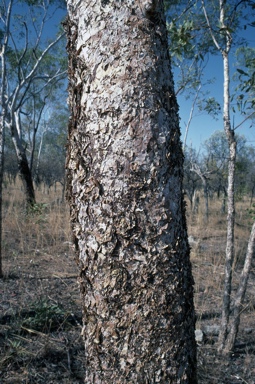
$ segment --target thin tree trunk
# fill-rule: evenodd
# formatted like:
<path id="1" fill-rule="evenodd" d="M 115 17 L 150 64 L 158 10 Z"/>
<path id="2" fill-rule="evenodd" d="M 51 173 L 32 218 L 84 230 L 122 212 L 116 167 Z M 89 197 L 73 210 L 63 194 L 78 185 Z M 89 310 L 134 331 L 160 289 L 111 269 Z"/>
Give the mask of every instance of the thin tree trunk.
<path id="1" fill-rule="evenodd" d="M 15 148 L 17 159 L 18 168 L 20 177 L 22 181 L 25 193 L 26 207 L 28 209 L 35 204 L 36 200 L 35 199 L 35 194 L 32 177 L 31 171 L 25 151 L 18 136 L 17 130 L 14 124 L 11 127 L 12 140 Z"/>
<path id="2" fill-rule="evenodd" d="M 198 213 L 199 205 L 200 198 L 199 197 L 198 191 L 195 189 L 193 193 L 192 200 L 192 214 L 196 214 Z"/>
<path id="3" fill-rule="evenodd" d="M 200 84 L 196 91 L 196 93 L 193 101 L 192 104 L 189 116 L 188 122 L 185 127 L 185 131 L 183 143 L 183 152 L 185 153 L 187 138 L 190 126 L 193 116 L 195 108 L 199 93 L 201 89 L 202 85 Z"/>
<path id="4" fill-rule="evenodd" d="M 9 37 L 10 25 L 11 15 L 13 0 L 10 0 L 7 8 L 2 10 L 7 13 L 6 14 L 5 30 L 6 32 L 3 39 L 1 50 L 1 105 L 0 128 L 0 277 L 3 277 L 2 256 L 3 258 L 2 251 L 2 230 L 3 208 L 2 193 L 3 189 L 4 169 L 4 154 L 5 134 L 6 116 L 7 112 L 6 95 L 6 89 L 7 84 L 6 79 L 6 54 L 8 45 Z"/>
<path id="5" fill-rule="evenodd" d="M 222 48 L 216 38 L 207 14 L 204 1 L 202 0 L 202 5 L 205 16 L 211 35 L 213 41 L 216 47 L 221 54 L 223 59 L 223 76 L 224 80 L 223 89 L 223 120 L 226 137 L 228 141 L 229 151 L 228 174 L 228 186 L 227 190 L 228 198 L 227 233 L 226 246 L 225 276 L 223 298 L 222 313 L 221 326 L 218 341 L 218 351 L 220 352 L 224 350 L 226 340 L 228 333 L 228 328 L 230 313 L 231 290 L 232 286 L 232 268 L 234 257 L 234 236 L 235 214 L 234 186 L 235 178 L 236 148 L 236 141 L 234 131 L 231 127 L 230 118 L 230 100 L 229 85 L 230 81 L 229 74 L 229 54 L 232 43 L 232 38 L 230 29 L 225 25 L 225 14 L 226 0 L 219 0 L 220 18 L 220 29 L 225 35 L 224 47 Z"/>
<path id="6" fill-rule="evenodd" d="M 232 284 L 232 269 L 234 257 L 234 237 L 235 215 L 235 201 L 234 197 L 235 193 L 235 174 L 236 152 L 236 141 L 234 131 L 231 127 L 229 110 L 230 106 L 229 83 L 229 61 L 228 52 L 223 52 L 224 78 L 224 128 L 228 142 L 229 148 L 228 178 L 228 186 L 227 190 L 228 200 L 227 210 L 228 208 L 227 223 L 226 255 L 225 266 L 225 277 L 224 282 L 223 303 L 222 312 L 221 327 L 218 342 L 218 350 L 223 351 L 227 337 L 230 312 L 230 308 Z"/>
<path id="7" fill-rule="evenodd" d="M 0 118 L 0 278 L 4 277 L 3 276 L 3 271 L 2 260 L 3 256 L 2 251 L 2 231 L 3 211 L 3 188 L 4 168 L 4 145 L 5 139 L 4 141 L 5 131 L 5 109 L 6 108 L 2 107 L 2 114 Z"/>
<path id="8" fill-rule="evenodd" d="M 250 201 L 250 205 L 251 207 L 253 203 L 253 199 L 255 190 L 255 183 L 252 187 Z"/>
<path id="9" fill-rule="evenodd" d="M 226 206 L 227 192 L 225 188 L 226 187 L 223 187 L 222 192 L 222 200 L 221 209 L 221 213 L 224 214 L 226 213 Z"/>
<path id="10" fill-rule="evenodd" d="M 33 174 L 34 156 L 35 152 L 36 142 L 36 137 L 41 120 L 42 114 L 46 104 L 47 95 L 46 97 L 45 95 L 43 103 L 38 113 L 37 120 L 36 117 L 35 107 L 36 108 L 35 98 L 33 96 L 33 128 L 32 132 L 31 149 L 31 154 L 29 166 L 32 176 Z M 41 139 L 40 146 L 41 146 L 42 141 Z M 38 162 L 39 164 L 39 160 L 38 158 Z"/>
<path id="11" fill-rule="evenodd" d="M 24 187 L 25 193 L 26 205 L 28 209 L 33 206 L 36 202 L 35 198 L 35 194 L 32 177 L 30 168 L 29 167 L 27 157 L 23 155 L 21 155 L 18 159 L 18 167 L 20 176 Z"/>
<path id="12" fill-rule="evenodd" d="M 200 178 L 202 182 L 203 186 L 204 202 L 204 221 L 205 223 L 208 222 L 209 214 L 209 204 L 208 187 L 208 183 L 207 178 L 205 175 L 205 171 L 204 174 L 197 164 L 193 163 L 192 166 L 191 170 L 195 172 Z"/>
<path id="13" fill-rule="evenodd" d="M 48 128 L 49 127 L 45 126 L 41 136 L 39 147 L 37 158 L 37 160 L 35 172 L 35 179 L 37 184 L 39 185 L 41 181 L 40 179 L 39 172 L 40 163 L 41 157 L 42 148 L 44 136 L 48 129 Z"/>
<path id="14" fill-rule="evenodd" d="M 206 223 L 208 222 L 209 214 L 209 203 L 208 188 L 208 184 L 206 178 L 204 178 L 204 199 L 205 207 L 204 218 L 204 222 Z"/>
<path id="15" fill-rule="evenodd" d="M 136 1 L 123 3 L 116 0 L 97 2 L 86 1 L 80 2 L 68 0 L 69 19 L 67 23 L 69 62 L 69 100 L 72 116 L 69 127 L 69 142 L 67 162 L 67 187 L 71 212 L 71 220 L 80 271 L 79 279 L 83 304 L 83 333 L 85 345 L 85 384 L 166 383 L 196 383 L 196 347 L 194 335 L 195 319 L 193 301 L 193 286 L 182 191 L 183 163 L 177 107 L 170 67 L 166 30 L 163 18 L 163 1 L 151 2 Z"/>
<path id="16" fill-rule="evenodd" d="M 233 318 L 231 322 L 230 329 L 228 336 L 226 340 L 224 348 L 223 353 L 227 354 L 233 350 L 240 322 L 240 317 L 242 310 L 243 301 L 245 296 L 249 275 L 251 267 L 252 258 L 254 254 L 255 248 L 255 223 L 254 221 L 252 228 L 247 248 L 247 251 L 244 265 L 240 279 L 239 287 L 235 297 L 234 304 L 233 314 Z"/>

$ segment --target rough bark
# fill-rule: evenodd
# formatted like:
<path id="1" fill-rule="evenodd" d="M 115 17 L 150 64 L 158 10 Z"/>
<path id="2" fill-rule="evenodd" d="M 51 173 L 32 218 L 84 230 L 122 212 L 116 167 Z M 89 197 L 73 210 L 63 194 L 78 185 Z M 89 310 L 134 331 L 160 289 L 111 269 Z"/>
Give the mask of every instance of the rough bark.
<path id="1" fill-rule="evenodd" d="M 193 287 L 182 190 L 183 160 L 180 139 L 178 111 L 171 74 L 162 2 L 128 1 L 124 3 L 116 0 L 87 1 L 68 1 L 69 18 L 66 24 L 68 39 L 69 67 L 69 102 L 71 110 L 67 164 L 67 186 L 71 211 L 71 220 L 80 271 L 79 279 L 83 303 L 83 313 L 86 368 L 85 379 L 86 384 L 163 383 L 196 383 L 196 348 L 194 334 L 195 319 L 193 301 Z"/>

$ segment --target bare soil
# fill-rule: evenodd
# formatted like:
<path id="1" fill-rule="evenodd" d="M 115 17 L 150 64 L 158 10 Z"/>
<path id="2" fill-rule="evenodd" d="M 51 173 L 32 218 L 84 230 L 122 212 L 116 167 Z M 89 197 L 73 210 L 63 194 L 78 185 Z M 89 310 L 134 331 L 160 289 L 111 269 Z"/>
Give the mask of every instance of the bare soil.
<path id="1" fill-rule="evenodd" d="M 45 206 L 38 205 L 38 210 L 27 216 L 24 212 L 20 190 L 15 186 L 12 191 L 6 191 L 4 217 L 3 261 L 4 279 L 0 279 L 0 383 L 52 384 L 50 383 L 76 384 L 84 382 L 84 348 L 81 334 L 82 312 L 77 277 L 78 272 L 74 258 L 68 220 L 68 209 L 64 203 L 60 203 L 57 197 L 60 192 L 51 192 L 50 195 L 39 194 L 38 201 L 45 201 Z M 220 324 L 220 315 L 224 272 L 225 218 L 219 218 L 216 205 L 208 223 L 204 224 L 202 214 L 191 218 L 188 211 L 189 233 L 192 237 L 192 250 L 191 254 L 195 284 L 195 303 L 197 315 L 197 328 L 205 330 L 208 325 L 216 326 Z M 249 282 L 242 315 L 240 329 L 234 351 L 229 357 L 217 356 L 217 334 L 205 333 L 204 339 L 198 346 L 198 375 L 200 384 L 255 384 L 255 263 L 254 263 Z M 237 252 L 234 275 L 234 290 L 236 289 L 249 233 L 250 222 L 243 205 L 238 208 L 242 215 L 237 217 Z"/>

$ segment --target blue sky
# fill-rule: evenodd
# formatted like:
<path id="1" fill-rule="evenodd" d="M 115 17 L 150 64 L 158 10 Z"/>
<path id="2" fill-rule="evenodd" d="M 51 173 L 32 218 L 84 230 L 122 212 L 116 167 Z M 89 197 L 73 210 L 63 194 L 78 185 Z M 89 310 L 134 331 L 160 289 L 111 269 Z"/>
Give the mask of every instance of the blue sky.
<path id="1" fill-rule="evenodd" d="M 196 149 L 200 148 L 202 143 L 211 136 L 214 132 L 219 130 L 223 130 L 223 125 L 222 114 L 220 113 L 217 120 L 205 113 L 202 113 L 196 110 L 193 116 L 190 126 L 187 138 L 186 144 L 189 146 L 195 147 Z M 182 140 L 184 140 L 185 128 L 186 124 L 188 121 L 192 103 L 192 100 L 186 100 L 184 96 L 178 96 L 177 100 L 179 105 L 180 124 L 182 136 Z M 245 136 L 247 140 L 250 144 L 255 146 L 255 127 L 251 120 L 248 120 L 241 126 L 236 130 L 237 133 Z M 222 84 L 221 76 L 218 76 L 216 82 L 212 86 L 212 94 L 218 96 L 217 100 L 220 102 L 222 98 L 223 91 L 222 90 L 223 82 Z M 243 119 L 240 115 L 235 117 L 235 125 L 238 125 Z"/>
<path id="2" fill-rule="evenodd" d="M 197 149 L 202 149 L 200 145 L 216 131 L 225 129 L 223 127 L 222 111 L 219 113 L 217 121 L 206 113 L 202 113 L 196 109 L 191 122 L 187 139 L 186 144 Z M 205 69 L 205 79 L 215 78 L 215 82 L 206 88 L 210 92 L 209 96 L 215 97 L 218 102 L 222 105 L 223 97 L 223 64 L 221 55 L 220 54 L 212 56 L 210 56 L 208 63 Z M 187 100 L 183 95 L 178 95 L 177 99 L 179 106 L 180 123 L 182 135 L 182 140 L 184 139 L 185 127 L 187 122 L 188 122 L 193 99 Z M 237 133 L 246 137 L 248 144 L 255 146 L 255 124 L 250 120 L 248 120 L 235 131 Z M 246 39 L 250 47 L 255 47 L 255 28 L 250 27 L 242 34 Z M 235 84 L 232 80 L 233 75 L 236 70 L 235 67 L 235 57 L 230 57 L 230 92 L 235 90 Z M 234 125 L 236 126 L 245 119 L 236 112 L 235 117 L 231 111 L 232 125 L 234 117 Z M 173 67 L 175 81 L 177 81 L 178 72 Z"/>
<path id="3" fill-rule="evenodd" d="M 223 130 L 223 125 L 222 116 L 220 113 L 217 120 L 216 120 L 206 114 L 199 112 L 196 108 L 190 126 L 186 144 L 194 147 L 198 150 L 200 148 L 202 143 L 212 135 L 216 130 Z M 207 86 L 207 90 L 209 90 L 211 96 L 215 97 L 218 102 L 222 104 L 223 94 L 223 67 L 221 55 L 211 56 L 205 69 L 205 79 L 215 78 L 215 82 L 209 86 Z M 183 135 L 182 140 L 184 137 L 185 129 L 185 125 L 188 121 L 193 99 L 186 100 L 185 96 L 178 95 L 179 110 L 181 131 Z M 251 120 L 249 120 L 237 130 L 238 134 L 244 134 L 250 144 L 255 145 L 255 127 L 251 127 Z M 49 33 L 49 30 L 53 36 L 56 32 L 56 26 L 63 17 L 66 12 L 64 10 L 60 10 L 55 13 L 54 17 L 46 29 Z M 249 40 L 249 45 L 255 47 L 255 28 L 248 28 L 246 32 L 245 38 Z M 235 116 L 235 125 L 239 124 L 244 119 L 240 116 Z M 174 77 L 177 78 L 178 73 L 174 69 Z M 231 69 L 232 75 L 234 72 L 233 66 Z M 233 83 L 232 88 L 235 87 Z"/>
<path id="4" fill-rule="evenodd" d="M 223 125 L 222 114 L 220 113 L 217 120 L 205 113 L 201 113 L 196 109 L 191 122 L 186 144 L 194 147 L 199 150 L 203 142 L 211 136 L 216 131 L 223 130 Z M 208 63 L 205 69 L 205 80 L 208 79 L 215 78 L 215 82 L 206 88 L 210 92 L 210 96 L 214 96 L 218 102 L 222 105 L 223 97 L 223 66 L 221 54 L 218 55 L 210 56 Z M 180 94 L 177 99 L 178 100 L 179 108 L 180 123 L 182 135 L 182 140 L 184 139 L 185 125 L 188 121 L 192 103 L 192 99 L 188 100 Z M 236 130 L 237 133 L 246 137 L 248 143 L 255 146 L 255 126 L 251 127 L 252 122 L 249 120 Z M 244 32 L 244 36 L 251 46 L 255 47 L 255 28 L 247 28 L 246 32 Z M 236 114 L 234 124 L 237 125 L 244 120 L 242 116 Z M 231 78 L 235 71 L 234 65 L 230 65 Z M 229 89 L 234 89 L 235 85 L 232 81 Z M 174 71 L 174 77 L 178 76 L 177 75 L 176 71 Z M 233 57 L 233 63 L 236 61 Z"/>

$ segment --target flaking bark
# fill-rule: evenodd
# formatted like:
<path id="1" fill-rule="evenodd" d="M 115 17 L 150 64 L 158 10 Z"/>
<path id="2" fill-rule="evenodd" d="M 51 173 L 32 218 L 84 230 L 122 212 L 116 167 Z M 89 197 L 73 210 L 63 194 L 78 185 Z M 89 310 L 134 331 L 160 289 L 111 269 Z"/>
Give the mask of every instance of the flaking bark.
<path id="1" fill-rule="evenodd" d="M 80 271 L 79 279 L 83 303 L 83 314 L 86 367 L 85 384 L 164 383 L 196 383 L 196 348 L 194 334 L 195 319 L 193 301 L 193 281 L 190 262 L 182 188 L 182 175 L 183 157 L 181 148 L 178 113 L 170 67 L 162 1 L 152 2 L 132 1 L 120 2 L 116 0 L 88 1 L 68 1 L 69 18 L 66 23 L 69 59 L 69 103 L 71 111 L 67 165 L 68 198 L 71 210 L 71 220 Z"/>

